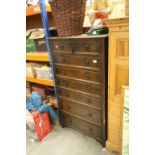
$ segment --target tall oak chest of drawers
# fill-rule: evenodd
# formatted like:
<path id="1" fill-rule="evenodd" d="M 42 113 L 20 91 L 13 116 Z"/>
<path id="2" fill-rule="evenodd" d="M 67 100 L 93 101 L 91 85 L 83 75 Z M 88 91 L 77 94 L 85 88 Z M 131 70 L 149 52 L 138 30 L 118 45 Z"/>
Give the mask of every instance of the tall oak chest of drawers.
<path id="1" fill-rule="evenodd" d="M 49 39 L 50 43 L 51 53 L 53 63 L 53 67 L 55 79 L 58 98 L 59 105 L 60 109 L 60 118 L 62 126 L 70 127 L 83 133 L 89 136 L 94 138 L 105 146 L 106 136 L 106 124 L 107 92 L 107 71 L 108 39 L 108 35 L 104 35 L 96 36 L 89 37 L 85 35 L 79 35 L 81 36 L 69 37 L 58 37 Z"/>

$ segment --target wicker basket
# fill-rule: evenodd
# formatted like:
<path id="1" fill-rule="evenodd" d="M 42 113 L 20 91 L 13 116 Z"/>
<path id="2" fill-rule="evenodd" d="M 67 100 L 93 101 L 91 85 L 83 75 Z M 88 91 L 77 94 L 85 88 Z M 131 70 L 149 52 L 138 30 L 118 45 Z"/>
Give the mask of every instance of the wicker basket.
<path id="1" fill-rule="evenodd" d="M 50 0 L 51 9 L 52 7 L 52 12 L 54 20 L 55 25 L 57 29 L 58 33 L 59 36 L 63 36 L 80 35 L 82 32 L 83 25 L 85 14 L 85 10 L 86 0 L 52 0 L 51 2 Z"/>

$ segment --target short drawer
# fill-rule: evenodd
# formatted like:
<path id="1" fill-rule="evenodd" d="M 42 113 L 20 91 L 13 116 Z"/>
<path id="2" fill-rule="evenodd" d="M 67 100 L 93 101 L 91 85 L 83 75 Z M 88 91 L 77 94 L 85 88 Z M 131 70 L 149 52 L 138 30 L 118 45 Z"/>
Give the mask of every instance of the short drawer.
<path id="1" fill-rule="evenodd" d="M 94 107 L 94 108 L 98 108 L 99 110 L 100 106 L 100 97 L 95 97 L 91 95 L 87 95 L 81 92 L 68 89 L 58 87 L 58 95 L 63 97 L 67 98 L 76 102 L 80 102 L 79 103 Z"/>
<path id="2" fill-rule="evenodd" d="M 81 91 L 92 94 L 96 95 L 100 95 L 100 85 L 96 85 L 94 84 L 83 82 L 76 80 L 70 80 L 63 78 L 57 77 L 57 85 L 60 86 L 69 88 Z"/>
<path id="3" fill-rule="evenodd" d="M 74 128 L 76 128 L 82 131 L 83 132 L 84 132 L 89 135 L 98 138 L 96 139 L 101 139 L 101 127 L 94 125 L 78 118 L 67 114 L 63 112 L 62 114 L 63 118 L 65 124 L 69 125 Z"/>
<path id="4" fill-rule="evenodd" d="M 79 69 L 71 68 L 55 67 L 56 75 L 67 76 L 73 78 L 79 79 L 92 81 L 95 82 L 100 82 L 100 72 L 94 71 L 90 71 Z"/>
<path id="5" fill-rule="evenodd" d="M 60 101 L 62 106 L 62 110 L 73 114 L 83 118 L 94 123 L 101 125 L 101 118 L 100 111 L 98 110 L 93 109 L 83 105 L 77 103 L 73 101 L 68 100 L 63 98 L 61 98 Z"/>
<path id="6" fill-rule="evenodd" d="M 98 39 L 80 39 L 80 41 L 76 40 L 72 41 L 73 51 L 75 54 L 83 54 L 90 55 L 88 54 L 93 55 L 100 55 L 100 40 Z"/>
<path id="7" fill-rule="evenodd" d="M 50 40 L 51 53 L 52 52 L 57 54 L 60 53 L 65 53 L 63 54 L 67 53 L 65 54 L 69 53 L 72 53 L 72 49 L 71 42 L 68 40 Z"/>
<path id="8" fill-rule="evenodd" d="M 95 68 L 96 70 L 96 68 L 100 69 L 100 63 L 101 65 L 100 59 L 99 57 L 87 56 L 80 56 L 64 55 L 54 55 L 54 62 L 56 65 L 60 65 L 64 64 L 73 66 L 78 67 L 92 67 L 89 69 Z"/>

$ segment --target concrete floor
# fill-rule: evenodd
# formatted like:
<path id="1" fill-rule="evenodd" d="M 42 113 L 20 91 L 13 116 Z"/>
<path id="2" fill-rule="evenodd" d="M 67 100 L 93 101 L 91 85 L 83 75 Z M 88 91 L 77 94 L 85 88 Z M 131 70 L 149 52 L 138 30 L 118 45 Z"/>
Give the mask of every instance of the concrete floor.
<path id="1" fill-rule="evenodd" d="M 103 148 L 100 143 L 99 143 L 95 140 L 94 139 L 87 136 L 72 129 L 68 128 L 54 127 L 54 128 L 51 133 L 40 142 L 34 140 L 34 138 L 27 133 L 27 144 L 27 155 L 115 155 L 117 154 L 106 152 L 108 151 L 103 150 Z"/>

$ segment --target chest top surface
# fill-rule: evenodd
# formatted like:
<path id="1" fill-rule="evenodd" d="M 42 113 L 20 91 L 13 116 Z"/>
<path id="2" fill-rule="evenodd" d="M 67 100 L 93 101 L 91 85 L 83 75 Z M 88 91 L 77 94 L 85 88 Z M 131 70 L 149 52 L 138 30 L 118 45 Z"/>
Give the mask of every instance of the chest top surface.
<path id="1" fill-rule="evenodd" d="M 64 39 L 62 40 L 67 39 L 93 39 L 106 38 L 108 37 L 108 34 L 102 35 L 101 35 L 87 36 L 86 34 L 82 34 L 82 35 L 73 36 L 63 37 L 51 37 L 48 39 L 53 40 L 61 40 Z"/>

